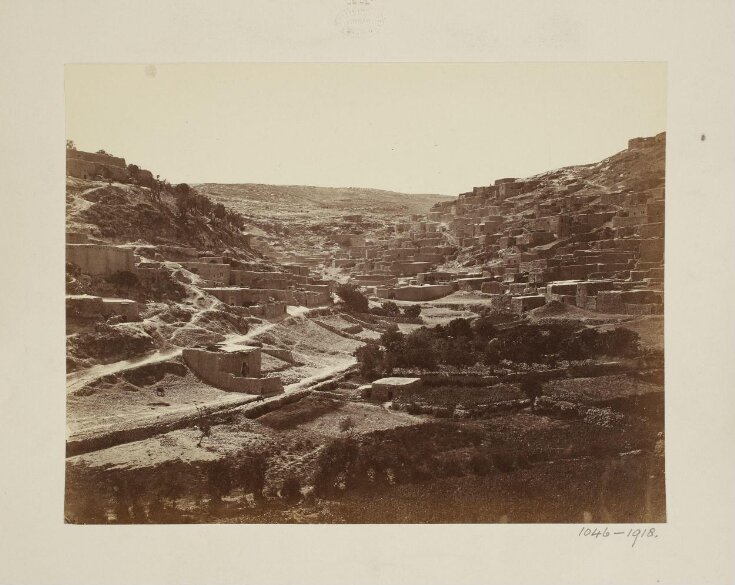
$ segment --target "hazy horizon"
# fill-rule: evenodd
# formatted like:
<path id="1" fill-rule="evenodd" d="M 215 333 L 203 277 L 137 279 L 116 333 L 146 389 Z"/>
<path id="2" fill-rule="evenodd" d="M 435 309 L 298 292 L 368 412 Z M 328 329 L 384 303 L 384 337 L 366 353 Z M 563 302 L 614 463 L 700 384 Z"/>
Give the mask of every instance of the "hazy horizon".
<path id="1" fill-rule="evenodd" d="M 295 187 L 342 190 L 348 190 L 352 189 L 359 190 L 365 190 L 382 191 L 407 195 L 411 195 L 420 196 L 424 195 L 443 196 L 453 198 L 459 194 L 446 194 L 442 193 L 395 191 L 395 190 L 356 185 L 318 185 L 302 183 L 292 183 L 294 184 L 278 183 L 246 182 L 197 181 L 192 181 L 188 184 L 195 185 L 257 185 L 283 187 Z"/>
<path id="2" fill-rule="evenodd" d="M 339 64 L 289 64 L 67 65 L 65 70 L 66 132 L 80 150 L 106 150 L 175 183 L 263 184 L 341 188 L 369 188 L 412 194 L 455 195 L 503 177 L 525 177 L 556 168 L 595 162 L 626 148 L 628 138 L 654 135 L 666 129 L 666 65 L 660 63 Z"/>

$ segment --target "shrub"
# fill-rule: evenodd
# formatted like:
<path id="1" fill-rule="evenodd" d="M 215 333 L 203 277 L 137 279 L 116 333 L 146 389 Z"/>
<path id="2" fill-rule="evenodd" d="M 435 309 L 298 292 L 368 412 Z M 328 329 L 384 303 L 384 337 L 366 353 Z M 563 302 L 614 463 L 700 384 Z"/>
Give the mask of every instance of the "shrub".
<path id="1" fill-rule="evenodd" d="M 421 312 L 421 306 L 417 304 L 412 305 L 408 306 L 403 309 L 403 315 L 408 318 L 412 319 L 416 319 L 420 316 Z"/>
<path id="2" fill-rule="evenodd" d="M 382 369 L 384 373 L 391 373 L 394 367 L 400 367 L 405 365 L 405 344 L 406 342 L 404 334 L 400 332 L 396 326 L 385 331 L 381 336 L 380 343 L 385 349 L 383 356 Z"/>
<path id="3" fill-rule="evenodd" d="M 284 481 L 280 491 L 280 497 L 288 502 L 298 502 L 301 498 L 301 485 L 299 479 L 294 476 L 290 476 Z"/>
<path id="4" fill-rule="evenodd" d="M 400 314 L 400 310 L 398 306 L 395 302 L 391 301 L 386 301 L 382 303 L 382 308 L 385 315 L 390 316 L 396 316 Z"/>
<path id="5" fill-rule="evenodd" d="M 314 490 L 316 495 L 321 496 L 326 496 L 335 493 L 337 476 L 347 468 L 350 462 L 356 458 L 358 451 L 358 445 L 352 438 L 338 439 L 327 445 L 327 447 L 321 452 L 317 461 L 317 470 L 314 477 Z"/>
<path id="6" fill-rule="evenodd" d="M 423 327 L 410 333 L 405 339 L 404 350 L 402 355 L 399 354 L 399 363 L 405 364 L 406 366 L 427 369 L 432 369 L 436 368 L 438 358 L 434 333 Z"/>
<path id="7" fill-rule="evenodd" d="M 446 336 L 456 339 L 461 338 L 471 339 L 473 337 L 473 333 L 470 320 L 462 318 L 458 318 L 450 321 L 444 329 L 444 332 Z"/>
<path id="8" fill-rule="evenodd" d="M 639 333 L 623 327 L 619 327 L 601 334 L 600 341 L 600 352 L 610 356 L 629 357 L 637 355 L 639 347 Z"/>
<path id="9" fill-rule="evenodd" d="M 187 183 L 181 183 L 176 186 L 174 190 L 175 202 L 181 218 L 185 218 L 190 209 L 192 208 L 195 202 L 193 197 L 191 195 L 191 189 Z"/>
<path id="10" fill-rule="evenodd" d="M 493 321 L 493 319 L 487 316 L 480 316 L 472 322 L 472 330 L 475 336 L 485 339 L 493 338 L 497 333 L 497 329 Z"/>
<path id="11" fill-rule="evenodd" d="M 227 495 L 232 488 L 232 478 L 229 467 L 226 462 L 222 460 L 214 461 L 208 468 L 206 476 L 207 478 L 207 490 L 213 502 L 220 502 L 223 496 Z"/>
<path id="12" fill-rule="evenodd" d="M 352 418 L 348 416 L 343 418 L 342 418 L 339 423 L 339 427 L 340 431 L 345 432 L 346 432 L 354 427 L 354 422 Z"/>
<path id="13" fill-rule="evenodd" d="M 350 311 L 363 313 L 368 311 L 368 305 L 369 305 L 367 297 L 354 286 L 350 284 L 341 284 L 337 289 L 336 293 Z"/>
<path id="14" fill-rule="evenodd" d="M 385 347 L 386 351 L 395 353 L 403 350 L 403 346 L 405 343 L 405 338 L 404 334 L 400 332 L 397 326 L 393 326 L 389 328 L 381 335 L 380 340 L 381 345 Z"/>
<path id="15" fill-rule="evenodd" d="M 414 402 L 410 402 L 406 405 L 405 410 L 406 412 L 413 415 L 421 413 L 421 409 L 418 404 Z"/>
<path id="16" fill-rule="evenodd" d="M 204 410 L 197 405 L 196 409 L 198 417 L 196 427 L 200 430 L 201 434 L 197 443 L 197 447 L 201 447 L 203 439 L 210 436 L 211 432 L 211 423 L 208 418 L 206 418 Z"/>
<path id="17" fill-rule="evenodd" d="M 219 219 L 223 219 L 227 216 L 227 211 L 223 203 L 218 203 L 214 205 L 213 209 L 213 213 L 214 217 Z"/>
<path id="18" fill-rule="evenodd" d="M 383 370 L 383 353 L 377 345 L 369 343 L 357 349 L 355 353 L 360 369 L 361 375 L 368 379 L 372 379 Z"/>
<path id="19" fill-rule="evenodd" d="M 245 226 L 244 218 L 240 214 L 234 211 L 228 211 L 226 214 L 225 220 L 234 227 L 241 229 Z"/>
<path id="20" fill-rule="evenodd" d="M 209 198 L 203 195 L 198 195 L 195 200 L 197 209 L 205 216 L 210 215 L 213 207 L 212 203 Z"/>
<path id="21" fill-rule="evenodd" d="M 521 391 L 531 400 L 531 409 L 533 413 L 535 410 L 536 399 L 543 395 L 543 386 L 541 380 L 536 374 L 530 373 L 521 381 L 520 386 Z"/>
<path id="22" fill-rule="evenodd" d="M 477 357 L 471 349 L 470 342 L 467 338 L 459 337 L 460 338 L 444 340 L 440 345 L 440 361 L 448 365 L 455 367 L 459 370 L 465 367 L 469 367 L 478 362 Z"/>
<path id="23" fill-rule="evenodd" d="M 243 457 L 231 472 L 232 476 L 233 486 L 242 488 L 247 493 L 252 493 L 256 499 L 260 499 L 265 485 L 265 477 L 267 469 L 267 452 L 255 455 Z"/>
<path id="24" fill-rule="evenodd" d="M 106 277 L 107 281 L 117 287 L 126 289 L 127 290 L 138 285 L 139 283 L 139 279 L 135 273 L 128 271 L 118 271 Z"/>
<path id="25" fill-rule="evenodd" d="M 185 183 L 181 183 L 176 186 L 175 189 L 176 194 L 181 196 L 183 197 L 187 197 L 190 195 L 191 189 L 189 185 Z"/>

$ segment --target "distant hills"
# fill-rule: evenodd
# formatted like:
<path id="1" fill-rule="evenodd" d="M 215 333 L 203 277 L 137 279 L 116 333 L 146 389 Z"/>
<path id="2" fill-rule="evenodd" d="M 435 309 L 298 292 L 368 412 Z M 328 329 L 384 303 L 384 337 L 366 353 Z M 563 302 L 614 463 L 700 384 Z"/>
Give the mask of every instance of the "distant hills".
<path id="1" fill-rule="evenodd" d="M 435 203 L 453 199 L 449 196 L 434 194 L 410 194 L 367 188 L 348 187 L 342 188 L 290 185 L 204 183 L 193 185 L 200 193 L 210 196 L 214 201 L 231 204 L 234 209 L 241 203 L 247 208 L 241 211 L 249 210 L 248 202 L 268 203 L 277 206 L 270 208 L 269 216 L 273 217 L 273 210 L 297 212 L 309 210 L 334 210 L 343 215 L 347 210 L 356 213 L 377 213 L 422 214 L 427 212 Z"/>

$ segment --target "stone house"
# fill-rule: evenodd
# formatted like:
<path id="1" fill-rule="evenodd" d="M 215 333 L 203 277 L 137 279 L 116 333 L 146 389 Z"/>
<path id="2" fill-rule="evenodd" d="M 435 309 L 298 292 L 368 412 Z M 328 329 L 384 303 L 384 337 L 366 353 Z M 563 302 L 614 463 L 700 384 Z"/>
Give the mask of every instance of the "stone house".
<path id="1" fill-rule="evenodd" d="M 247 347 L 236 351 L 214 350 L 194 348 L 184 349 L 182 354 L 185 362 L 195 375 L 209 384 L 223 390 L 252 394 L 267 395 L 283 393 L 283 386 L 280 378 L 261 378 L 261 349 L 256 347 Z"/>

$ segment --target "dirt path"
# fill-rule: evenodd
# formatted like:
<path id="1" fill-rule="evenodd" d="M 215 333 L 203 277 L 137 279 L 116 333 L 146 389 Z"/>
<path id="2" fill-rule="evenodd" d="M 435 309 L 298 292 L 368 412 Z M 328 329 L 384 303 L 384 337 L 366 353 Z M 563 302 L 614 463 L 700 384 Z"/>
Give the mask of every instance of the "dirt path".
<path id="1" fill-rule="evenodd" d="M 82 388 L 88 384 L 102 377 L 142 366 L 170 360 L 181 355 L 184 348 L 176 348 L 165 350 L 158 350 L 144 357 L 120 361 L 109 364 L 103 364 L 68 374 L 67 379 L 67 394 L 70 394 Z M 244 335 L 228 335 L 223 343 L 227 346 L 233 346 L 244 342 L 266 331 L 277 324 L 275 323 L 268 323 L 256 328 Z"/>
<path id="2" fill-rule="evenodd" d="M 100 426 L 67 435 L 67 456 L 71 456 L 107 448 L 111 446 L 137 441 L 173 430 L 194 426 L 199 421 L 239 407 L 259 408 L 270 403 L 285 404 L 310 392 L 310 387 L 327 380 L 350 368 L 356 361 L 352 358 L 338 364 L 324 368 L 314 375 L 299 382 L 286 386 L 285 393 L 263 399 L 255 395 L 234 394 L 193 405 L 189 404 L 177 406 L 160 413 L 147 413 L 141 416 L 134 416 L 120 424 Z"/>
<path id="3" fill-rule="evenodd" d="M 284 388 L 285 392 L 292 392 L 326 380 L 337 374 L 345 371 L 357 363 L 356 358 L 350 356 L 338 363 L 318 370 L 316 374 L 292 384 L 288 385 Z"/>
<path id="4" fill-rule="evenodd" d="M 102 364 L 86 369 L 67 374 L 67 394 L 70 394 L 82 388 L 88 384 L 102 377 L 146 365 L 167 361 L 181 355 L 184 348 L 175 348 L 164 350 L 158 350 L 146 356 L 116 362 L 108 364 Z M 266 322 L 254 328 L 246 334 L 234 334 L 227 336 L 222 343 L 223 347 L 230 349 L 237 349 L 237 347 L 280 324 L 281 320 L 274 322 Z M 322 307 L 311 309 L 304 307 L 294 307 L 288 306 L 288 312 L 290 317 L 305 317 L 311 311 Z"/>
<path id="5" fill-rule="evenodd" d="M 67 454 L 74 454 L 102 449 L 112 445 L 130 442 L 179 428 L 195 426 L 202 417 L 210 417 L 234 408 L 253 408 L 273 402 L 290 401 L 321 382 L 332 379 L 356 364 L 356 357 L 346 353 L 330 363 L 312 370 L 309 376 L 285 386 L 283 394 L 264 399 L 258 396 L 234 393 L 205 400 L 195 404 L 183 404 L 168 408 L 163 412 L 143 412 L 129 417 L 122 421 L 75 430 L 67 429 Z M 144 357 L 95 366 L 86 370 L 67 375 L 67 394 L 72 393 L 99 378 L 145 365 L 168 361 L 182 354 L 183 348 L 156 351 Z M 221 345 L 229 349 L 236 349 L 276 327 L 307 321 L 309 312 L 320 308 L 288 307 L 288 318 L 279 321 L 262 323 L 244 335 L 237 334 L 229 335 Z"/>

